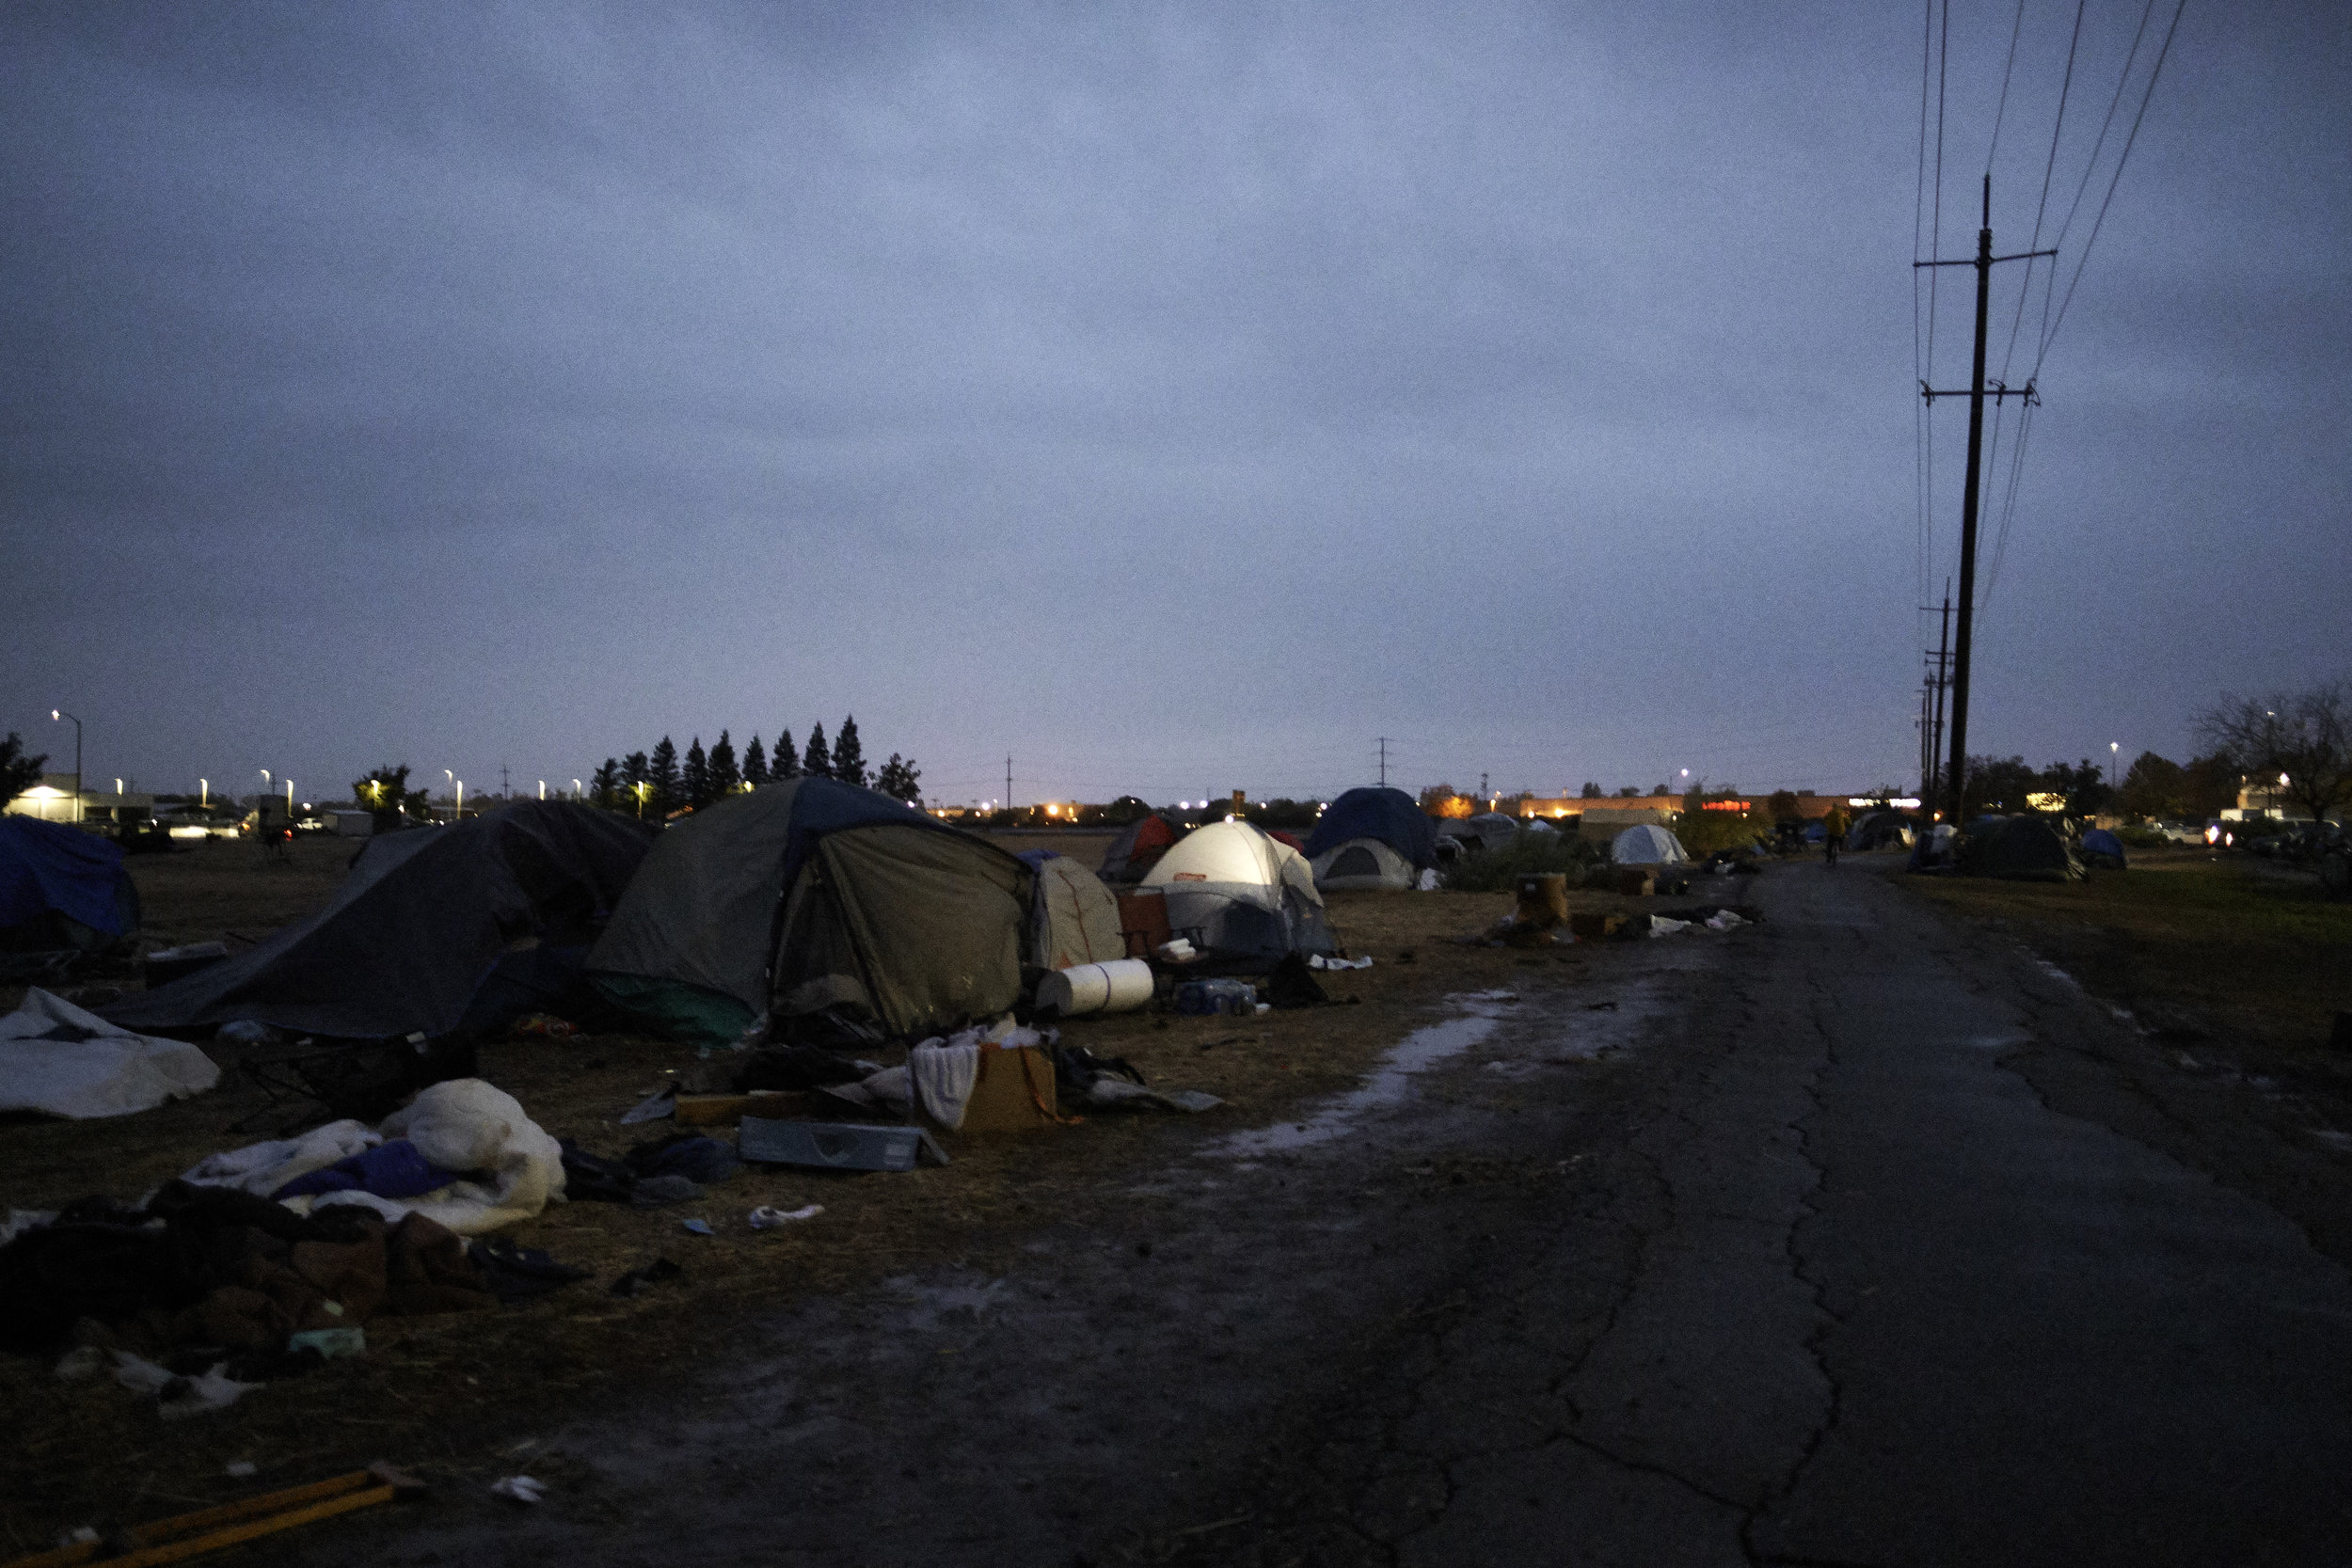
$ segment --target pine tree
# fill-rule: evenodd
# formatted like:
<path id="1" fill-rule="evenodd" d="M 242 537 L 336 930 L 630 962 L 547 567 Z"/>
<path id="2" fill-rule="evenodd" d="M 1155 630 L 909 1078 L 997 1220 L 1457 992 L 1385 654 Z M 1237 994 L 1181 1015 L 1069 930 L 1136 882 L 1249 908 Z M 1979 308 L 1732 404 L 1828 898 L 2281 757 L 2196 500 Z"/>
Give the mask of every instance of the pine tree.
<path id="1" fill-rule="evenodd" d="M 602 766 L 596 769 L 590 782 L 590 800 L 598 807 L 609 810 L 616 809 L 625 803 L 622 766 L 617 759 L 608 757 Z"/>
<path id="2" fill-rule="evenodd" d="M 642 816 L 650 778 L 650 764 L 646 752 L 640 751 L 629 753 L 622 762 L 620 777 L 628 800 L 617 803 Z"/>
<path id="3" fill-rule="evenodd" d="M 862 745 L 853 715 L 845 718 L 833 747 L 833 776 L 839 781 L 859 787 L 866 787 L 869 782 L 863 759 Z"/>
<path id="4" fill-rule="evenodd" d="M 747 788 L 755 789 L 764 785 L 770 781 L 766 753 L 759 736 L 755 732 L 745 751 L 742 765 L 742 782 Z"/>
<path id="5" fill-rule="evenodd" d="M 691 738 L 681 772 L 681 788 L 688 805 L 696 811 L 708 806 L 715 800 L 713 776 L 704 750 L 697 736 Z"/>
<path id="6" fill-rule="evenodd" d="M 833 774 L 833 763 L 820 721 L 812 727 L 810 737 L 802 758 L 802 768 L 804 775 L 813 778 L 830 778 Z"/>
<path id="7" fill-rule="evenodd" d="M 780 731 L 779 737 L 771 753 L 770 775 L 771 782 L 782 783 L 802 777 L 802 770 L 798 753 L 790 732 L 788 728 Z"/>
<path id="8" fill-rule="evenodd" d="M 672 740 L 665 735 L 654 750 L 646 768 L 645 783 L 648 786 L 647 815 L 656 817 L 665 816 L 684 803 L 681 791 L 681 781 L 676 750 Z"/>
<path id="9" fill-rule="evenodd" d="M 905 759 L 894 752 L 879 771 L 875 786 L 881 793 L 912 805 L 920 804 L 920 771 L 912 759 Z"/>
<path id="10" fill-rule="evenodd" d="M 710 786 L 714 800 L 720 800 L 740 791 L 743 783 L 728 731 L 723 728 L 721 736 L 710 751 L 708 758 Z"/>

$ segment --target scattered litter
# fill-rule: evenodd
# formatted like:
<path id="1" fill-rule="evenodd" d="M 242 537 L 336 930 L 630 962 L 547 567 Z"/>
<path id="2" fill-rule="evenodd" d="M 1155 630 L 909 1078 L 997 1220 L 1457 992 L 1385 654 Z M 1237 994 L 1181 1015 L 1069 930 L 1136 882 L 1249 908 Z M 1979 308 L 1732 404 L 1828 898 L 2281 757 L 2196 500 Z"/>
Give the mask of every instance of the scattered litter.
<path id="1" fill-rule="evenodd" d="M 224 1475 L 233 1479 L 247 1479 L 258 1473 L 258 1466 L 254 1462 L 246 1460 L 229 1462 L 224 1467 Z"/>
<path id="2" fill-rule="evenodd" d="M 262 1385 L 237 1382 L 224 1375 L 225 1360 L 195 1377 L 183 1377 L 128 1352 L 118 1351 L 116 1379 L 121 1386 L 138 1393 L 152 1393 L 157 1397 L 159 1412 L 165 1419 L 177 1419 L 231 1406 L 247 1391 Z"/>
<path id="3" fill-rule="evenodd" d="M 544 1037 L 551 1039 L 570 1038 L 580 1033 L 579 1026 L 569 1021 L 547 1013 L 532 1013 L 516 1020 L 510 1027 L 511 1033 L 517 1037 Z"/>
<path id="4" fill-rule="evenodd" d="M 546 1250 L 522 1247 L 509 1237 L 470 1243 L 467 1251 L 481 1274 L 485 1287 L 502 1303 L 532 1298 L 590 1275 L 589 1271 L 558 1262 Z"/>
<path id="5" fill-rule="evenodd" d="M 696 1218 L 691 1218 L 682 1222 L 684 1229 L 695 1234 L 707 1237 L 715 1236 L 716 1232 L 707 1220 Z"/>
<path id="6" fill-rule="evenodd" d="M 637 1296 L 647 1285 L 666 1282 L 683 1275 L 684 1270 L 672 1259 L 659 1258 L 652 1262 L 622 1275 L 612 1285 L 610 1294 L 625 1298 Z"/>
<path id="7" fill-rule="evenodd" d="M 288 1338 L 288 1351 L 314 1350 L 325 1360 L 362 1355 L 367 1348 L 363 1328 L 352 1326 L 310 1330 L 294 1333 Z"/>
<path id="8" fill-rule="evenodd" d="M 1090 1108 L 1099 1110 L 1154 1109 L 1189 1114 L 1209 1110 L 1225 1103 L 1218 1097 L 1198 1090 L 1158 1090 L 1105 1073 L 1096 1077 L 1083 1094 L 1083 1101 Z"/>
<path id="9" fill-rule="evenodd" d="M 788 1212 L 764 1205 L 755 1209 L 749 1215 L 749 1223 L 752 1228 L 761 1230 L 776 1228 L 791 1223 L 810 1220 L 824 1212 L 823 1205 L 812 1204 Z"/>
<path id="10" fill-rule="evenodd" d="M 1675 920 L 1661 915 L 1654 915 L 1649 918 L 1647 935 L 1654 939 L 1674 935 L 1689 929 L 1692 922 Z"/>
<path id="11" fill-rule="evenodd" d="M 1426 868 L 1421 871 L 1415 884 L 1416 890 L 1423 892 L 1438 891 L 1442 883 L 1436 868 Z"/>
<path id="12" fill-rule="evenodd" d="M 1157 956 L 1165 961 L 1180 963 L 1192 961 L 1198 955 L 1195 948 L 1188 939 L 1180 937 L 1161 944 L 1154 950 Z"/>
<path id="13" fill-rule="evenodd" d="M 634 1125 L 671 1117 L 675 1113 L 678 1086 L 673 1082 L 644 1098 L 619 1118 L 619 1125 Z"/>
<path id="14" fill-rule="evenodd" d="M 943 1165 L 948 1163 L 947 1155 L 927 1130 L 917 1127 L 769 1119 L 745 1117 L 739 1126 L 739 1148 L 743 1159 L 760 1163 L 834 1169 L 902 1172 L 913 1170 L 921 1157 L 927 1154 Z"/>
<path id="15" fill-rule="evenodd" d="M 491 1485 L 490 1490 L 493 1494 L 509 1499 L 520 1504 L 534 1505 L 544 1500 L 545 1483 L 527 1475 L 516 1475 L 501 1479 Z"/>
<path id="16" fill-rule="evenodd" d="M 1190 1016 L 1224 1015 L 1246 1016 L 1258 1010 L 1256 988 L 1248 982 L 1230 978 L 1191 980 L 1177 987 L 1174 997 L 1176 1012 Z"/>
<path id="17" fill-rule="evenodd" d="M 1369 955 L 1354 959 L 1311 955 L 1307 958 L 1308 968 L 1335 971 L 1367 969 L 1373 966 L 1374 959 Z M 1407 961 L 1402 956 L 1399 961 Z"/>

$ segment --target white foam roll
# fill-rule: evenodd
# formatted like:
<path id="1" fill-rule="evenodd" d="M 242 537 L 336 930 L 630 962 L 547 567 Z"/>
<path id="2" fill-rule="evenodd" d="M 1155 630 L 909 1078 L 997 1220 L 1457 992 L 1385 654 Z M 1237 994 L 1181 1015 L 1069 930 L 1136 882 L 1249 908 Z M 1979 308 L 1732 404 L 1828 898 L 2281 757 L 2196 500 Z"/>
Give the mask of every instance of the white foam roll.
<path id="1" fill-rule="evenodd" d="M 1150 963 L 1140 959 L 1123 959 L 1102 963 L 1083 964 L 1053 972 L 1039 981 L 1038 1005 L 1055 1007 L 1064 1017 L 1132 1010 L 1147 1005 L 1152 996 L 1153 981 Z"/>

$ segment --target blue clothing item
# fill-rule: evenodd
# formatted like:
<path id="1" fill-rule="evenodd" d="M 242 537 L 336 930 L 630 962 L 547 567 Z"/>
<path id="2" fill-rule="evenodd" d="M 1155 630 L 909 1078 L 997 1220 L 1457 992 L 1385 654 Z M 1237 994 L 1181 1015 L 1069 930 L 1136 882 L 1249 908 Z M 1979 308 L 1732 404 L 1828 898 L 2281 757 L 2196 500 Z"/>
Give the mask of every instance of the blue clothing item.
<path id="1" fill-rule="evenodd" d="M 294 1196 L 358 1190 L 388 1199 L 404 1199 L 431 1192 L 457 1179 L 457 1175 L 432 1167 L 407 1139 L 386 1143 L 285 1183 L 271 1196 L 278 1201 Z"/>

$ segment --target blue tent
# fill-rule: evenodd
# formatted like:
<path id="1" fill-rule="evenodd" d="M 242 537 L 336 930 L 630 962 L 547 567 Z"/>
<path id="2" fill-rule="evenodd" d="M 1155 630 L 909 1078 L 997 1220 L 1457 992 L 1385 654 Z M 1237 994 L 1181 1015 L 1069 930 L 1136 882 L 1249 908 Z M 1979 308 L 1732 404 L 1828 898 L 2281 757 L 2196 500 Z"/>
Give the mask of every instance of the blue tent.
<path id="1" fill-rule="evenodd" d="M 1394 787 L 1364 787 L 1349 789 L 1327 805 L 1306 843 L 1304 853 L 1310 860 L 1354 838 L 1372 838 L 1387 845 L 1418 871 L 1436 864 L 1436 826 L 1410 795 Z"/>
<path id="2" fill-rule="evenodd" d="M 14 815 L 0 816 L 0 944 L 19 949 L 99 948 L 133 935 L 140 924 L 140 907 L 136 892 L 122 865 L 123 852 L 116 844 L 68 826 Z"/>
<path id="3" fill-rule="evenodd" d="M 2128 863 L 2123 843 L 2112 832 L 2104 829 L 2093 828 L 2084 832 L 2081 841 L 2081 848 L 2086 858 L 2093 863 L 2120 870 L 2127 868 Z"/>

